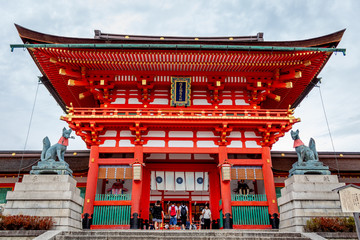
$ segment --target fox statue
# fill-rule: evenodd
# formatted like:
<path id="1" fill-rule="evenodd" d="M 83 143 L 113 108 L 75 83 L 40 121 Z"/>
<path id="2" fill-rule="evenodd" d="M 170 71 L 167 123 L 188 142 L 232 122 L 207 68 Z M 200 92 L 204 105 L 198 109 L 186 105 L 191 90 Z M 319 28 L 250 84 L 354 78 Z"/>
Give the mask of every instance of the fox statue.
<path id="1" fill-rule="evenodd" d="M 309 160 L 319 161 L 318 156 L 318 154 L 316 150 L 315 142 L 313 138 L 310 139 L 309 143 L 309 147 L 305 146 L 303 142 L 300 139 L 299 134 L 299 130 L 294 131 L 291 131 L 291 136 L 294 141 L 294 147 L 298 156 L 298 162 L 300 163 L 305 162 Z"/>
<path id="2" fill-rule="evenodd" d="M 58 142 L 52 146 L 51 147 L 50 141 L 48 137 L 43 138 L 43 149 L 41 155 L 41 161 L 47 161 L 52 159 L 52 160 L 56 161 L 56 156 L 58 157 L 59 161 L 64 161 L 64 157 L 68 144 L 68 140 L 69 138 L 73 138 L 75 137 L 70 137 L 72 130 L 70 129 L 67 130 L 64 126 L 62 136 Z"/>

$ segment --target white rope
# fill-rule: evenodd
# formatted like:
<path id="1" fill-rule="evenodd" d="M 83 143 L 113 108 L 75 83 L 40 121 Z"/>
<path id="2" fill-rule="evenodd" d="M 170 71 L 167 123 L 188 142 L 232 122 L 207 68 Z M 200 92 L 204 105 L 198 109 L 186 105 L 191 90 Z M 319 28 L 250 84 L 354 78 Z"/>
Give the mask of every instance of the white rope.
<path id="1" fill-rule="evenodd" d="M 321 102 L 325 118 L 329 134 L 332 146 L 335 159 L 337 169 L 338 177 L 340 178 L 339 168 L 338 161 L 336 154 L 336 153 L 333 140 L 331 132 L 328 121 L 327 115 L 324 104 L 322 95 L 320 85 L 315 86 L 318 87 L 320 95 Z"/>
<path id="2" fill-rule="evenodd" d="M 17 180 L 18 181 L 19 181 L 20 173 L 22 169 L 22 165 L 26 148 L 27 146 L 28 139 L 30 131 L 32 120 L 35 107 L 38 93 L 39 86 L 41 82 L 38 80 L 37 88 L 36 91 L 33 105 L 31 114 L 29 123 L 28 128 L 27 134 L 24 146 L 21 160 L 18 173 Z"/>

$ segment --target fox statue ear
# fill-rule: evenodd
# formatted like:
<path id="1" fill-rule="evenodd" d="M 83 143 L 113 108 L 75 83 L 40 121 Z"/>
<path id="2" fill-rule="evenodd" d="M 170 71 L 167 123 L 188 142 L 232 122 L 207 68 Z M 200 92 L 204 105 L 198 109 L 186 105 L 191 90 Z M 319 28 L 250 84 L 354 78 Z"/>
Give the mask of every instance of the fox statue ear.
<path id="1" fill-rule="evenodd" d="M 296 131 L 297 135 L 299 132 L 298 128 Z"/>
<path id="2" fill-rule="evenodd" d="M 66 130 L 65 126 L 62 131 L 65 132 Z"/>

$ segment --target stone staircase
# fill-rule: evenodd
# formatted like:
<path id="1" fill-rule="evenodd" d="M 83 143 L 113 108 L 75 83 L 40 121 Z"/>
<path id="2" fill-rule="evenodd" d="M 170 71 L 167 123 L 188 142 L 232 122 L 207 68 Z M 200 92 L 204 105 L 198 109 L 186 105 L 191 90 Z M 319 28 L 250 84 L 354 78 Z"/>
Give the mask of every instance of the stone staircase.
<path id="1" fill-rule="evenodd" d="M 299 233 L 287 233 L 269 230 L 260 231 L 240 230 L 195 230 L 187 231 L 176 230 L 172 231 L 168 230 L 161 230 L 157 231 L 151 230 L 86 230 L 82 231 L 65 231 L 58 234 L 51 239 L 58 240 L 90 240 L 94 239 L 99 240 L 119 240 L 117 239 L 132 240 L 148 239 L 157 240 L 167 239 L 186 240 L 209 240 L 232 239 L 267 239 L 271 240 L 302 239 L 310 239 Z"/>

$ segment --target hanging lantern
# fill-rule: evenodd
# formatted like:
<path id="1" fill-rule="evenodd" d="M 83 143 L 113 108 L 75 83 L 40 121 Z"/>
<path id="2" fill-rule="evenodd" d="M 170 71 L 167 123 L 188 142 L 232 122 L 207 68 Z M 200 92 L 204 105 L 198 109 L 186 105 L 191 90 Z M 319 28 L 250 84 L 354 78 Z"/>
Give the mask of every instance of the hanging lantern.
<path id="1" fill-rule="evenodd" d="M 137 181 L 141 181 L 142 179 L 142 164 L 138 163 L 135 163 L 132 165 L 133 169 L 133 180 Z"/>
<path id="2" fill-rule="evenodd" d="M 222 176 L 222 180 L 225 181 L 230 181 L 231 179 L 231 165 L 227 163 L 225 163 L 221 165 Z"/>

